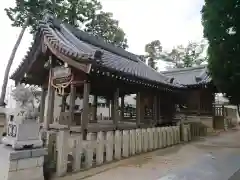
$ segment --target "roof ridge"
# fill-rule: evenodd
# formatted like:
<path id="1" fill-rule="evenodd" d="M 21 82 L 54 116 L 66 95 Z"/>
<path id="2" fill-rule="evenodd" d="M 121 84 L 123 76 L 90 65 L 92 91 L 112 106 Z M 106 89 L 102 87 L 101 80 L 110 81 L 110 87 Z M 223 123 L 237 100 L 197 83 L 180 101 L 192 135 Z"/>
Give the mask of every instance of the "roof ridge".
<path id="1" fill-rule="evenodd" d="M 52 15 L 47 15 L 46 19 L 45 17 L 44 20 L 46 22 L 51 22 L 55 28 L 59 28 L 60 23 L 61 24 L 64 24 L 77 38 L 97 47 L 101 48 L 105 50 L 113 53 L 123 57 L 127 58 L 136 62 L 137 62 L 141 61 L 139 57 L 135 54 L 128 51 L 120 47 L 114 45 L 105 41 L 102 37 L 96 36 L 93 35 L 78 28 L 72 26 L 72 25 L 63 22 Z"/>
<path id="2" fill-rule="evenodd" d="M 162 74 L 165 74 L 178 72 L 182 72 L 196 70 L 203 69 L 207 67 L 206 65 L 201 65 L 193 67 L 178 68 L 173 69 L 164 71 L 161 71 Z"/>

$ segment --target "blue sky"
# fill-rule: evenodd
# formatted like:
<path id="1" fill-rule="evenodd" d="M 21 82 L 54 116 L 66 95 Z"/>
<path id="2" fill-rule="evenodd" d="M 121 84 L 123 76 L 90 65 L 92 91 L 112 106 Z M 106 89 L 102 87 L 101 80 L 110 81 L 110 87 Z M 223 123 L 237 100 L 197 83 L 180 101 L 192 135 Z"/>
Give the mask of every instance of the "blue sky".
<path id="1" fill-rule="evenodd" d="M 153 40 L 159 39 L 161 42 L 165 50 L 169 50 L 173 47 L 180 44 L 186 44 L 190 41 L 197 41 L 202 39 L 202 33 L 201 16 L 200 11 L 205 0 L 130 0 L 101 0 L 104 10 L 113 13 L 115 19 L 119 20 L 120 26 L 126 33 L 128 40 L 129 48 L 128 50 L 134 53 L 143 54 L 145 44 Z M 0 36 L 1 41 L 0 45 L 1 53 L 0 80 L 2 83 L 5 68 L 16 39 L 20 31 L 20 28 L 11 27 L 11 23 L 4 11 L 4 8 L 14 5 L 15 0 L 9 0 L 1 2 L 0 13 L 0 21 L 2 24 Z M 11 70 L 12 71 L 18 66 L 25 54 L 32 40 L 32 38 L 27 31 L 22 42 L 15 58 L 13 66 Z M 159 63 L 159 69 L 164 69 L 164 63 Z"/>

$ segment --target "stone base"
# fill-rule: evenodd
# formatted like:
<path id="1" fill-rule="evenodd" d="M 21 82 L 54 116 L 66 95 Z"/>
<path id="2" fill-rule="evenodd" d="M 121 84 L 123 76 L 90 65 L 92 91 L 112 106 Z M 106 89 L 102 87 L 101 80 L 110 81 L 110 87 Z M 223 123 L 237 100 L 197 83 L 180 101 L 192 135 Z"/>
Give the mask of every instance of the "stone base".
<path id="1" fill-rule="evenodd" d="M 0 180 L 16 180 L 20 179 L 25 180 L 44 180 L 43 171 L 44 156 L 47 152 L 46 149 L 41 148 L 39 149 L 24 150 L 18 151 L 14 150 L 11 148 L 4 145 L 0 145 Z"/>
<path id="2" fill-rule="evenodd" d="M 38 139 L 33 140 L 19 141 L 14 138 L 7 136 L 2 138 L 2 142 L 3 144 L 12 146 L 12 148 L 16 150 L 19 149 L 24 149 L 25 147 L 36 148 L 40 148 L 44 145 L 43 144 L 42 140 Z"/>

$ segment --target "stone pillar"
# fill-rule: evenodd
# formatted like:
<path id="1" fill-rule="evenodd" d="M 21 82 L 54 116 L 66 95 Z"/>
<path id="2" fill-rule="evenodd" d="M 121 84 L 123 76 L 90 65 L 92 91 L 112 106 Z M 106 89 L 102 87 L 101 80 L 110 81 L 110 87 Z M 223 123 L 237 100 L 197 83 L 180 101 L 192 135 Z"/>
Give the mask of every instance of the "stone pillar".
<path id="1" fill-rule="evenodd" d="M 74 123 L 74 118 L 75 106 L 76 92 L 76 88 L 74 84 L 71 84 L 70 89 L 70 105 L 69 109 L 70 115 L 70 122 L 69 120 L 68 125 L 69 129 L 72 124 L 73 121 Z"/>
<path id="2" fill-rule="evenodd" d="M 41 95 L 40 110 L 40 114 L 39 123 L 43 123 L 44 119 L 45 104 L 45 102 L 47 91 L 45 88 L 42 88 Z"/>
<path id="3" fill-rule="evenodd" d="M 84 84 L 83 99 L 83 108 L 82 119 L 81 128 L 82 136 L 83 140 L 86 140 L 88 130 L 89 116 L 89 100 L 90 88 L 90 84 L 89 82 L 85 82 Z"/>

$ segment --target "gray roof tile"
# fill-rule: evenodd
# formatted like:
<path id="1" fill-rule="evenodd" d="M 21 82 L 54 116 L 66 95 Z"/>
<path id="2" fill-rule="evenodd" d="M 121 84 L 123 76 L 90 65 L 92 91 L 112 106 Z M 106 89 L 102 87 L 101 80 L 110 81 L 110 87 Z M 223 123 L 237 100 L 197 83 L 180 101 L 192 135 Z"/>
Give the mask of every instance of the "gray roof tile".
<path id="1" fill-rule="evenodd" d="M 83 56 L 88 58 L 94 61 L 93 55 L 97 51 L 103 52 L 102 60 L 101 61 L 100 66 L 125 74 L 129 76 L 157 83 L 169 85 L 169 86 L 182 87 L 179 83 L 173 84 L 170 83 L 170 78 L 156 71 L 141 61 L 138 56 L 123 49 L 104 42 L 104 40 L 98 37 L 92 36 L 87 33 L 73 27 L 67 24 L 65 24 L 48 14 L 40 24 L 40 31 L 42 36 L 47 39 L 50 44 L 55 48 L 65 55 L 80 62 Z M 23 69 L 20 66 L 19 69 Z"/>
<path id="2" fill-rule="evenodd" d="M 177 82 L 183 85 L 190 85 L 205 84 L 209 83 L 212 80 L 208 73 L 207 66 L 203 65 L 200 66 L 187 68 L 179 68 L 166 71 L 161 72 L 161 73 L 170 78 L 174 78 L 174 82 L 176 83 Z"/>

